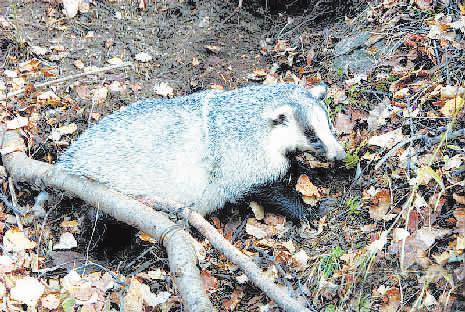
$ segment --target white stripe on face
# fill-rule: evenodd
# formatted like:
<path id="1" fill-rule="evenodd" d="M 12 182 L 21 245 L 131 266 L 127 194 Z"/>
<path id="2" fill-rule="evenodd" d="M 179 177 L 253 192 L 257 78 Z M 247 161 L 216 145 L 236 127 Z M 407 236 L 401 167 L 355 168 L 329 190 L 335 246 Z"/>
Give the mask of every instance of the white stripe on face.
<path id="1" fill-rule="evenodd" d="M 310 115 L 310 125 L 313 129 L 317 138 L 321 141 L 324 146 L 326 150 L 326 157 L 330 160 L 340 160 L 344 159 L 346 155 L 344 149 L 336 139 L 331 130 L 328 116 L 324 108 L 317 104 L 318 105 L 313 105 Z"/>

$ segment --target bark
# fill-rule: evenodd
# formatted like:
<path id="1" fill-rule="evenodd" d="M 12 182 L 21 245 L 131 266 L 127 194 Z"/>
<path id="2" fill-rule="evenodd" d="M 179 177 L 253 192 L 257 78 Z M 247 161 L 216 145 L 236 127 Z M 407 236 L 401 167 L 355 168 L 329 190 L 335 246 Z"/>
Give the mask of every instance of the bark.
<path id="1" fill-rule="evenodd" d="M 174 223 L 163 212 L 158 212 L 136 200 L 131 199 L 100 184 L 87 179 L 69 175 L 48 164 L 30 159 L 26 156 L 24 144 L 18 133 L 14 131 L 9 131 L 5 134 L 2 147 L 4 151 L 12 147 L 17 151 L 2 155 L 3 163 L 9 174 L 17 181 L 32 183 L 39 187 L 48 187 L 60 189 L 78 197 L 118 220 L 133 226 L 147 233 L 156 239 L 161 240 L 166 248 L 171 272 L 174 276 L 177 288 L 182 298 L 186 309 L 193 312 L 202 311 L 215 311 L 206 293 L 197 264 L 197 259 L 191 236 Z"/>

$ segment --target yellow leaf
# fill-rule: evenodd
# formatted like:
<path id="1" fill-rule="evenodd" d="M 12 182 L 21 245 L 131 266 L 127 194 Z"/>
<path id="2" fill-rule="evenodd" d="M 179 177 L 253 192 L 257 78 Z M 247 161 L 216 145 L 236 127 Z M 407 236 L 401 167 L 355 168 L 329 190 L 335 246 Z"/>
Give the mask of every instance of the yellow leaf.
<path id="1" fill-rule="evenodd" d="M 465 4 L 459 4 L 458 6 L 460 10 L 461 14 L 461 15 L 465 15 Z"/>
<path id="2" fill-rule="evenodd" d="M 419 168 L 417 174 L 417 182 L 421 185 L 427 185 L 431 179 L 434 179 L 441 188 L 444 188 L 444 183 L 443 185 L 442 179 L 438 173 L 430 167 L 429 166 L 426 166 Z"/>
<path id="3" fill-rule="evenodd" d="M 464 98 L 460 96 L 455 97 L 455 98 L 447 100 L 442 108 L 441 107 L 441 112 L 444 116 L 448 117 L 452 117 L 462 110 L 464 106 L 465 102 Z"/>
<path id="4" fill-rule="evenodd" d="M 154 244 L 156 241 L 151 236 L 146 233 L 142 232 L 140 232 L 139 235 L 138 234 L 140 240 Z"/>

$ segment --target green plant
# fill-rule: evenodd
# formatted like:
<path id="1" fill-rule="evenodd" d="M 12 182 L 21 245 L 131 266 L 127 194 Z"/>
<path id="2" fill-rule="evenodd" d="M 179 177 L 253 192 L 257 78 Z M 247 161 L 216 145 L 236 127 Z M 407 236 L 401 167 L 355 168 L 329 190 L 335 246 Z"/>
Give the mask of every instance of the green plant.
<path id="1" fill-rule="evenodd" d="M 398 80 L 399 79 L 398 77 L 391 74 L 389 74 L 386 80 L 390 82 L 393 82 Z"/>
<path id="2" fill-rule="evenodd" d="M 361 198 L 359 196 L 355 196 L 347 199 L 345 203 L 347 210 L 348 214 L 352 216 L 357 216 L 361 214 L 362 212 L 361 208 L 362 208 Z"/>
<path id="3" fill-rule="evenodd" d="M 358 303 L 357 311 L 360 312 L 367 312 L 371 311 L 371 301 L 368 295 L 363 295 L 360 299 Z"/>
<path id="4" fill-rule="evenodd" d="M 352 169 L 356 167 L 360 159 L 360 158 L 358 155 L 358 149 L 353 152 L 347 152 L 345 157 L 344 162 L 346 169 Z"/>
<path id="5" fill-rule="evenodd" d="M 330 254 L 328 255 L 323 256 L 320 262 L 320 270 L 325 277 L 328 278 L 332 276 L 336 270 L 340 268 L 340 264 L 339 259 L 342 256 L 343 252 L 342 248 L 339 246 L 337 246 L 332 249 Z"/>
<path id="6" fill-rule="evenodd" d="M 324 311 L 327 312 L 336 312 L 336 306 L 332 304 L 326 306 Z"/>

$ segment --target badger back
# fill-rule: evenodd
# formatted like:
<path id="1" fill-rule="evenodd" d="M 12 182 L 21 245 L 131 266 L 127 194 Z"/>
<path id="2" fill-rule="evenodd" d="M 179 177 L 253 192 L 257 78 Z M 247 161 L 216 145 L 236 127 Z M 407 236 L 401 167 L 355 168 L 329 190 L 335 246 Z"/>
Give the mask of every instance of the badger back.
<path id="1" fill-rule="evenodd" d="M 202 157 L 207 151 L 202 137 L 201 128 L 202 119 L 200 107 L 203 97 L 201 93 L 187 97 L 181 97 L 170 100 L 147 100 L 130 105 L 125 109 L 105 117 L 95 125 L 84 132 L 59 158 L 58 165 L 70 173 L 90 178 L 126 194 L 146 197 L 151 195 L 164 197 L 185 203 L 182 197 L 189 201 L 194 201 L 202 192 L 203 182 L 206 178 L 202 165 Z M 186 176 L 191 178 L 190 182 L 186 182 Z"/>

